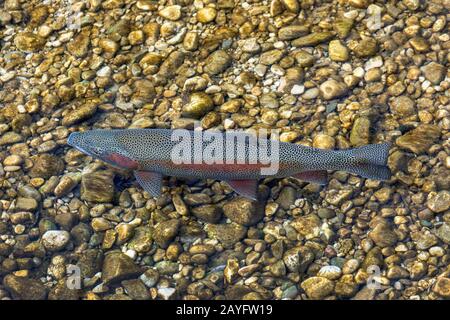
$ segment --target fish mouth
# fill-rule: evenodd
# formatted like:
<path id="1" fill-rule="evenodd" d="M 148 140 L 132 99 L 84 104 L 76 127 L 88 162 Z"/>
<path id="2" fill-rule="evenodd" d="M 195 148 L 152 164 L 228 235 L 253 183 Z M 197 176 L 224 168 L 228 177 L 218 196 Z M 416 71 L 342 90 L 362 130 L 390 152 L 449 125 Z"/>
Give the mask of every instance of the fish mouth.
<path id="1" fill-rule="evenodd" d="M 78 132 L 74 132 L 70 134 L 67 140 L 67 144 L 73 147 L 77 147 L 75 141 L 77 137 L 78 135 L 79 137 L 79 133 Z"/>

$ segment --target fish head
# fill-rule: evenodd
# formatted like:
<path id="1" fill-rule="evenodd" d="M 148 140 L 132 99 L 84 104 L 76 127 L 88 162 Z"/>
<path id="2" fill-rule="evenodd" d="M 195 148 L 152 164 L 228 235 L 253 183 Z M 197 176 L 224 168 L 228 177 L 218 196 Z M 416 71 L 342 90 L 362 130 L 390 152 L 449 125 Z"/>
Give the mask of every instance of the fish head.
<path id="1" fill-rule="evenodd" d="M 93 130 L 91 131 L 71 133 L 67 141 L 69 145 L 86 154 L 92 157 L 103 161 L 117 167 L 125 169 L 137 169 L 139 165 L 138 161 L 132 159 L 126 150 L 119 141 L 115 132 L 110 130 Z"/>

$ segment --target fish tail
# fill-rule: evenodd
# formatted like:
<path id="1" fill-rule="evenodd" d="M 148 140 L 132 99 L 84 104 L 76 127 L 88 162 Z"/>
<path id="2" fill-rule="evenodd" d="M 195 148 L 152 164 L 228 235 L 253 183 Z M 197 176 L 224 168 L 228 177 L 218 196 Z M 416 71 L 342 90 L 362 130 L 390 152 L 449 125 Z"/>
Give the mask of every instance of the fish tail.
<path id="1" fill-rule="evenodd" d="M 377 180 L 389 180 L 391 176 L 391 172 L 387 165 L 388 156 L 390 147 L 390 143 L 385 143 L 381 144 L 372 144 L 345 151 L 349 153 L 351 162 L 347 170 L 351 173 L 359 175 L 365 178 Z"/>

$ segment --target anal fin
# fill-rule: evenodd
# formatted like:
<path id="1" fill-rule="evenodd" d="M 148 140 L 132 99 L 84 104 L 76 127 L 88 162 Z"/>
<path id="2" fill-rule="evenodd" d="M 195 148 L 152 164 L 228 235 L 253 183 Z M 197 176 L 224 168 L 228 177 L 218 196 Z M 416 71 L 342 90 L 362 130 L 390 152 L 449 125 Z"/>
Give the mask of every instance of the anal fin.
<path id="1" fill-rule="evenodd" d="M 245 197 L 249 198 L 253 200 L 257 200 L 257 193 L 258 181 L 256 180 L 228 180 L 230 181 L 226 181 L 235 192 Z"/>
<path id="2" fill-rule="evenodd" d="M 142 171 L 134 171 L 134 174 L 139 185 L 152 196 L 156 197 L 160 196 L 161 192 L 162 182 L 162 174 L 154 172 Z"/>
<path id="3" fill-rule="evenodd" d="M 319 170 L 321 171 L 306 171 L 295 174 L 293 177 L 300 180 L 312 183 L 323 185 L 327 184 L 328 180 L 328 175 L 327 171 L 323 170 Z"/>

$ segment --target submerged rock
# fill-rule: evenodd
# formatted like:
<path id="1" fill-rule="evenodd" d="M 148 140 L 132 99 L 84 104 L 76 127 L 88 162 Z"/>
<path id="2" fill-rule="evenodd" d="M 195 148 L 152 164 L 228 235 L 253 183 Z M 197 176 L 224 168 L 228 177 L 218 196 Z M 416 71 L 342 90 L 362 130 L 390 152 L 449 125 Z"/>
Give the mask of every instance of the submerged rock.
<path id="1" fill-rule="evenodd" d="M 106 255 L 104 259 L 102 270 L 102 281 L 106 284 L 112 284 L 128 279 L 132 278 L 137 277 L 142 273 L 141 268 L 137 266 L 131 258 L 124 254 L 120 252 L 113 252 Z"/>
<path id="2" fill-rule="evenodd" d="M 3 280 L 3 284 L 8 291 L 10 292 L 14 299 L 27 300 L 42 300 L 46 299 L 47 293 L 47 289 L 39 280 L 31 279 L 24 277 L 19 277 L 12 275 L 7 275 Z"/>
<path id="3" fill-rule="evenodd" d="M 243 197 L 236 197 L 231 201 L 225 204 L 223 208 L 224 214 L 228 218 L 232 221 L 237 223 L 241 225 L 248 226 L 256 224 L 258 222 L 263 218 L 264 212 L 261 208 L 258 208 L 257 204 L 253 201 Z"/>
<path id="4" fill-rule="evenodd" d="M 93 202 L 99 203 L 106 202 L 111 202 L 113 198 L 114 194 L 114 190 L 113 173 L 109 171 L 99 171 L 91 173 L 85 174 L 82 176 L 80 193 L 83 200 Z"/>
<path id="5" fill-rule="evenodd" d="M 416 128 L 408 132 L 400 137 L 396 139 L 396 144 L 402 148 L 406 149 L 416 154 L 426 153 L 431 146 L 440 136 L 440 131 L 438 127 L 434 125 L 421 124 Z"/>
<path id="6" fill-rule="evenodd" d="M 222 243 L 225 247 L 230 247 L 243 238 L 247 232 L 247 228 L 236 223 L 231 223 L 227 224 L 207 224 L 205 229 L 209 237 L 216 239 Z"/>

